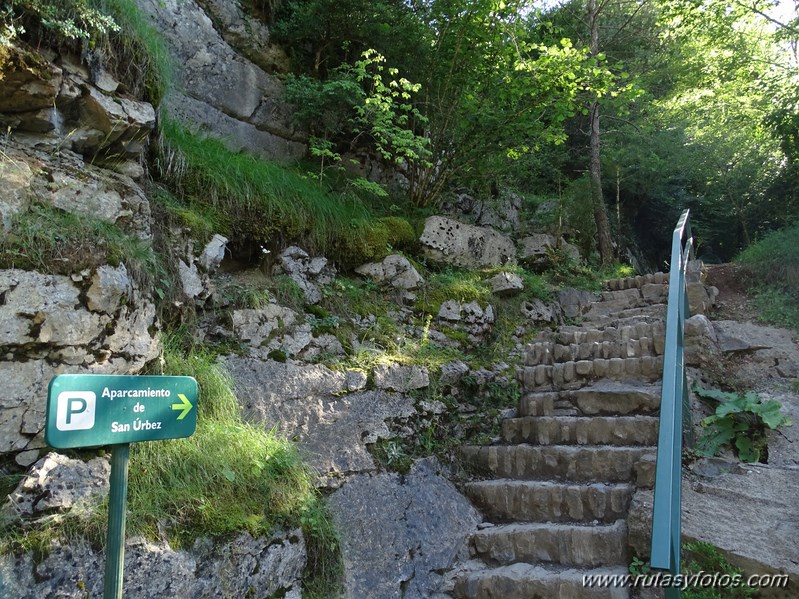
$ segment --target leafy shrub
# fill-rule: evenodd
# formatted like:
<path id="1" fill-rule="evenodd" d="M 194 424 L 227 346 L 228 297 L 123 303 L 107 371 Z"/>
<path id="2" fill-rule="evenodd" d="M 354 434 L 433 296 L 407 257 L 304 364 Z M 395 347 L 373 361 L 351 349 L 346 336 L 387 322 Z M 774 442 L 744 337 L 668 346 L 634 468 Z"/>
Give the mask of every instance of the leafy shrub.
<path id="1" fill-rule="evenodd" d="M 735 393 L 695 387 L 694 392 L 701 397 L 721 402 L 716 408 L 715 414 L 703 419 L 702 424 L 706 429 L 698 441 L 696 450 L 699 455 L 714 456 L 725 446 L 734 446 L 740 459 L 745 462 L 758 462 L 766 443 L 765 428 L 774 429 L 780 426 L 791 426 L 791 419 L 780 414 L 781 404 L 776 400 L 763 401 L 755 392 Z"/>
<path id="2" fill-rule="evenodd" d="M 5 33 L 6 43 L 10 43 L 12 38 L 25 32 L 25 24 L 40 27 L 64 40 L 94 40 L 99 36 L 110 32 L 119 31 L 120 27 L 110 15 L 98 8 L 93 0 L 62 0 L 55 2 L 44 0 L 8 0 L 3 12 L 0 12 L 0 26 Z"/>
<path id="3" fill-rule="evenodd" d="M 787 290 L 799 288 L 799 221 L 793 226 L 768 234 L 764 238 L 753 244 L 737 256 L 736 260 L 744 265 L 750 273 L 753 281 L 758 284 L 762 281 L 768 281 L 771 286 L 777 286 Z"/>

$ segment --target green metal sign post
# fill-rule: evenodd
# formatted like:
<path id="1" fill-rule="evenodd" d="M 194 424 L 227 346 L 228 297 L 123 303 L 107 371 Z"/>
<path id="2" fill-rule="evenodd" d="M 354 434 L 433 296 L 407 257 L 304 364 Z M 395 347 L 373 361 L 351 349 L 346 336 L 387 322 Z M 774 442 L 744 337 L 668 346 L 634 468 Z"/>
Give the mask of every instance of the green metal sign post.
<path id="1" fill-rule="evenodd" d="M 129 447 L 132 442 L 190 437 L 196 430 L 198 386 L 194 378 L 183 376 L 73 375 L 58 375 L 51 380 L 48 392 L 45 437 L 50 446 L 60 449 L 112 445 L 106 561 L 104 584 L 104 599 L 122 599 L 122 592 L 128 479 Z"/>

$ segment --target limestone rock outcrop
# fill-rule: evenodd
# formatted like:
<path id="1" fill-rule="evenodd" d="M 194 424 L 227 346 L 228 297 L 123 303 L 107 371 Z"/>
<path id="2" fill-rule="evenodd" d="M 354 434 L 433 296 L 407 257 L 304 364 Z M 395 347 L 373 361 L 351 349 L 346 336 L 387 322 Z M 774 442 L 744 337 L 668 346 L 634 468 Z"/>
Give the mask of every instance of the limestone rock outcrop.
<path id="1" fill-rule="evenodd" d="M 500 266 L 516 263 L 516 249 L 512 240 L 488 227 L 479 227 L 462 223 L 442 216 L 431 216 L 425 222 L 424 230 L 420 238 L 423 252 L 429 259 L 466 268 Z"/>
<path id="2" fill-rule="evenodd" d="M 165 106 L 169 114 L 220 139 L 233 150 L 245 150 L 269 159 L 287 160 L 301 157 L 306 152 L 303 136 L 293 128 L 289 107 L 282 101 L 283 85 L 278 79 L 235 51 L 214 26 L 214 22 L 195 0 L 137 0 L 137 4 L 149 17 L 152 24 L 165 38 L 176 65 L 176 89 L 165 98 Z M 228 31 L 246 25 L 240 12 L 223 11 L 220 3 L 211 3 L 209 10 Z"/>
<path id="3" fill-rule="evenodd" d="M 464 551 L 467 534 L 476 530 L 481 519 L 476 510 L 445 477 L 440 465 L 433 457 L 416 462 L 407 475 L 388 473 L 373 475 L 364 474 L 355 476 L 331 496 L 328 504 L 341 533 L 344 564 L 344 586 L 348 597 L 379 597 L 383 599 L 427 599 L 445 591 L 446 580 L 441 573 L 450 569 L 460 553 Z"/>
<path id="4" fill-rule="evenodd" d="M 0 213 L 5 231 L 12 231 L 14 216 L 29 210 L 32 204 L 38 202 L 78 216 L 96 219 L 119 227 L 123 230 L 144 240 L 151 238 L 150 205 L 142 190 L 130 177 L 87 164 L 80 155 L 64 149 L 56 153 L 8 140 L 0 140 L 0 150 L 5 158 L 0 163 Z"/>
<path id="5" fill-rule="evenodd" d="M 57 149 L 71 150 L 93 158 L 113 158 L 116 163 L 139 156 L 156 121 L 155 111 L 152 105 L 127 96 L 114 93 L 118 86 L 107 75 L 101 80 L 76 58 L 67 54 L 58 56 L 53 63 L 37 52 L 11 45 L 7 49 L 9 56 L 4 65 L 2 90 L 0 90 L 0 123 L 19 133 L 50 134 L 52 142 Z"/>
<path id="6" fill-rule="evenodd" d="M 373 471 L 376 467 L 366 446 L 382 438 L 391 438 L 397 435 L 389 429 L 387 421 L 407 419 L 416 413 L 412 400 L 404 395 L 382 391 L 361 391 L 348 393 L 354 380 L 363 374 L 358 371 L 335 372 L 322 365 L 311 365 L 229 356 L 222 362 L 233 378 L 237 395 L 248 418 L 262 423 L 267 428 L 277 427 L 280 433 L 296 438 L 312 464 L 323 477 L 321 481 L 326 486 L 337 487 L 343 477 L 352 473 Z"/>
<path id="7" fill-rule="evenodd" d="M 364 264 L 354 269 L 357 273 L 370 278 L 378 282 L 385 282 L 398 289 L 410 290 L 415 289 L 424 283 L 424 279 L 413 266 L 407 258 L 397 254 L 393 254 L 386 257 L 380 262 Z"/>
<path id="8" fill-rule="evenodd" d="M 0 394 L 0 454 L 44 447 L 43 431 L 48 383 L 54 375 L 64 373 L 128 374 L 139 370 L 158 355 L 160 345 L 155 324 L 155 305 L 141 294 L 123 265 L 116 267 L 106 265 L 98 268 L 94 273 L 76 274 L 71 277 L 18 270 L 0 270 L 0 345 L 5 349 L 0 359 L 0 377 L 6 382 Z"/>

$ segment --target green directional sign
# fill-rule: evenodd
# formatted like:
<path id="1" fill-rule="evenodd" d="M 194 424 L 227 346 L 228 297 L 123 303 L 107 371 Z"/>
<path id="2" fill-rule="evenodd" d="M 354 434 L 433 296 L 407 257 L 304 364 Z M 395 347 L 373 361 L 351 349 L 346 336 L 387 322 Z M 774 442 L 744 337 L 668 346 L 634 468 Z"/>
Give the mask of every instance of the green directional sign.
<path id="1" fill-rule="evenodd" d="M 49 445 L 55 448 L 75 448 L 187 437 L 192 435 L 196 428 L 198 387 L 195 378 L 184 376 L 85 375 L 58 375 L 52 379 L 49 386 L 45 435 Z"/>

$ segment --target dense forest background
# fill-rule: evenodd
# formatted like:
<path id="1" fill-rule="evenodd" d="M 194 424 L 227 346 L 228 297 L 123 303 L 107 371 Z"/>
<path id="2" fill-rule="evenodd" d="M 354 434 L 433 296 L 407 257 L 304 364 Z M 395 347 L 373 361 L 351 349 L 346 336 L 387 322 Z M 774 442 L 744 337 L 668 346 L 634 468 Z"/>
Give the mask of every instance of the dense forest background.
<path id="1" fill-rule="evenodd" d="M 376 146 L 386 158 L 401 162 L 410 182 L 410 197 L 417 206 L 435 205 L 447 189 L 460 186 L 488 196 L 508 187 L 524 194 L 532 203 L 555 202 L 564 228 L 585 250 L 596 249 L 598 259 L 605 263 L 631 244 L 638 247 L 652 267 L 663 267 L 671 228 L 682 208 L 694 208 L 700 253 L 710 260 L 726 260 L 767 232 L 790 224 L 797 216 L 799 93 L 796 44 L 799 37 L 795 12 L 768 0 L 583 0 L 558 3 L 476 0 L 315 0 L 303 2 L 251 2 L 273 26 L 274 37 L 291 56 L 290 94 L 303 108 L 298 116 L 312 133 L 312 152 L 328 159 Z M 367 113 L 382 102 L 392 106 L 376 120 Z"/>

